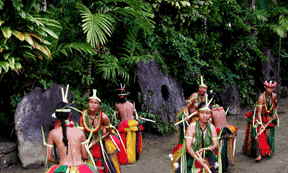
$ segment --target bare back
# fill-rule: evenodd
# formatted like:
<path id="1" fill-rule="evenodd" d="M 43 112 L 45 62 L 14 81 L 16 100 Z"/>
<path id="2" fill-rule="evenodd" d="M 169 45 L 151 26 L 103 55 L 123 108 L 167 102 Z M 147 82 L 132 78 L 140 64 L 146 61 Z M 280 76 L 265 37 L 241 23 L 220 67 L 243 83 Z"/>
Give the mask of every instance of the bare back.
<path id="1" fill-rule="evenodd" d="M 62 127 L 61 127 L 51 130 L 48 137 L 48 144 L 52 145 L 55 144 L 58 154 L 60 158 L 59 163 L 60 165 L 64 165 L 75 166 L 83 164 L 83 160 L 81 159 L 87 159 L 87 153 L 84 147 L 81 143 L 85 141 L 85 136 L 83 132 L 79 129 L 74 127 L 70 128 L 71 127 L 67 127 L 67 131 L 68 147 L 64 145 L 63 140 Z M 52 148 L 48 148 L 48 159 L 53 161 L 52 156 Z M 68 148 L 68 153 L 67 151 L 66 153 L 67 149 Z"/>
<path id="2" fill-rule="evenodd" d="M 119 116 L 120 116 L 121 120 L 121 121 L 128 120 L 134 120 L 134 114 L 135 110 L 134 106 L 131 102 L 127 101 L 124 103 L 117 103 L 115 106 Z"/>
<path id="3" fill-rule="evenodd" d="M 227 127 L 229 125 L 227 121 L 226 114 L 223 108 L 224 107 L 218 107 L 220 108 L 213 109 L 212 112 L 212 116 L 213 124 L 214 124 L 216 128 L 220 128 L 220 129 L 224 127 Z"/>

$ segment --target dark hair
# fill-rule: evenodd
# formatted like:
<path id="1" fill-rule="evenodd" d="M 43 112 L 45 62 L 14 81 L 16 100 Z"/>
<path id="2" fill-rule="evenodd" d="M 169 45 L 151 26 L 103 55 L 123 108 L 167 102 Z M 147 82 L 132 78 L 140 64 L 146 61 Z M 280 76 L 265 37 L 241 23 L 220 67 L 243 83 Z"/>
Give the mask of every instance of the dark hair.
<path id="1" fill-rule="evenodd" d="M 69 116 L 69 113 L 67 112 L 55 112 L 55 114 L 57 118 L 57 119 L 61 121 L 61 124 L 63 136 L 63 142 L 66 147 L 68 146 L 67 131 L 65 124 L 65 120 L 67 120 Z M 67 104 L 63 102 L 61 102 L 57 104 L 56 109 L 62 109 L 68 106 L 67 105 Z M 68 147 L 67 150 L 68 152 Z"/>
<path id="2" fill-rule="evenodd" d="M 117 100 L 115 101 L 118 103 L 125 103 L 127 101 L 127 97 L 126 96 L 122 97 L 118 96 Z"/>
<path id="3" fill-rule="evenodd" d="M 205 102 L 201 102 L 198 106 L 198 109 L 200 109 L 206 106 L 206 103 Z"/>

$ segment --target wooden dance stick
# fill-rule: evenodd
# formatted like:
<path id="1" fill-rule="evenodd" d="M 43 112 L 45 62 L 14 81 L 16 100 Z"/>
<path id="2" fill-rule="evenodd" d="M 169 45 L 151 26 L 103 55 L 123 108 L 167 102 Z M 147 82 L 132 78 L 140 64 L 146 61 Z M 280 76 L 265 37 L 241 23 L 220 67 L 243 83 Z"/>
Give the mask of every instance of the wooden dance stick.
<path id="1" fill-rule="evenodd" d="M 198 113 L 196 110 L 195 112 L 194 112 L 188 116 L 183 119 L 179 121 L 174 124 L 176 126 L 180 124 L 184 121 L 185 121 L 189 119 Z"/>

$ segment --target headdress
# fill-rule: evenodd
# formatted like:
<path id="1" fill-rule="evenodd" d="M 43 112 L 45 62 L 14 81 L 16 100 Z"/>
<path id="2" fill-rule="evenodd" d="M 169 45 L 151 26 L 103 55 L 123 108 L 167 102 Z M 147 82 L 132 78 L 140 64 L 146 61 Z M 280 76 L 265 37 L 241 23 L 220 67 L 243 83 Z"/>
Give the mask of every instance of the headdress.
<path id="1" fill-rule="evenodd" d="M 267 81 L 264 82 L 264 86 L 270 88 L 275 88 L 277 86 L 277 82 L 270 80 L 269 82 Z"/>
<path id="2" fill-rule="evenodd" d="M 61 89 L 62 101 L 58 104 L 62 104 L 60 103 L 62 102 L 63 107 L 61 107 L 57 108 L 53 114 L 52 115 L 53 118 L 56 118 L 55 112 L 56 114 L 56 112 L 61 113 L 59 112 L 63 113 L 67 113 L 71 112 L 71 110 L 68 104 L 69 102 L 68 103 L 68 98 L 69 84 L 68 84 L 64 93 L 64 88 L 61 87 Z"/>
<path id="3" fill-rule="evenodd" d="M 210 110 L 209 106 L 211 103 L 213 99 L 212 97 L 209 101 L 209 103 L 206 98 L 206 102 L 205 106 L 197 110 L 200 112 L 204 112 L 208 111 L 211 112 L 211 108 Z"/>
<path id="4" fill-rule="evenodd" d="M 205 83 L 204 85 L 204 80 L 202 74 L 200 77 L 200 83 L 199 87 L 208 88 L 208 87 Z"/>
<path id="5" fill-rule="evenodd" d="M 118 92 L 117 96 L 118 95 L 120 97 L 124 97 L 130 94 L 129 93 L 129 92 L 126 91 L 125 84 L 121 85 L 123 84 L 120 84 L 120 88 L 116 89 Z"/>
<path id="6" fill-rule="evenodd" d="M 101 102 L 101 100 L 98 96 L 97 98 L 97 90 L 95 89 L 93 89 L 93 95 L 89 97 L 89 101 L 90 99 L 94 99 L 98 101 L 99 102 Z"/>

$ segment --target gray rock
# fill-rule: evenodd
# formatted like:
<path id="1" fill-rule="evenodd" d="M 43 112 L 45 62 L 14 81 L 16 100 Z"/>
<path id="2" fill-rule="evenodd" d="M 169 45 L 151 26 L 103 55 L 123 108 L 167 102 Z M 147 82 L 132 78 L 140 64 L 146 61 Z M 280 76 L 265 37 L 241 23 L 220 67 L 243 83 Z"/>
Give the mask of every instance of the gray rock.
<path id="1" fill-rule="evenodd" d="M 263 81 L 266 80 L 271 80 L 269 79 L 275 80 L 280 84 L 281 79 L 280 76 L 280 59 L 277 57 L 273 56 L 272 51 L 271 49 L 266 49 L 265 48 L 264 53 L 267 58 L 267 59 L 262 62 L 262 69 Z"/>
<path id="2" fill-rule="evenodd" d="M 9 167 L 9 166 L 17 164 L 18 160 L 17 155 L 16 144 L 12 142 L 1 142 L 0 145 L 0 169 Z"/>
<path id="3" fill-rule="evenodd" d="M 175 115 L 181 107 L 185 105 L 185 102 L 183 94 L 183 90 L 177 81 L 171 77 L 161 72 L 158 64 L 154 61 L 150 61 L 146 63 L 142 62 L 137 64 L 137 68 L 136 72 L 139 86 L 140 86 L 142 99 L 143 102 L 142 109 L 146 111 L 160 116 L 163 121 L 170 122 L 175 121 L 176 117 Z"/>
<path id="4" fill-rule="evenodd" d="M 0 169 L 5 168 L 6 168 L 12 165 L 16 165 L 18 163 L 17 152 L 15 151 L 13 152 L 12 152 L 5 154 L 1 155 L 0 153 Z"/>
<path id="5" fill-rule="evenodd" d="M 0 145 L 0 154 L 6 154 L 11 152 L 16 151 L 16 144 L 12 142 L 1 142 Z"/>
<path id="6" fill-rule="evenodd" d="M 28 168 L 36 168 L 41 166 L 44 162 L 46 155 L 46 149 L 43 145 L 41 131 L 41 127 L 42 125 L 46 132 L 46 138 L 48 132 L 53 126 L 55 120 L 50 116 L 55 110 L 56 106 L 62 99 L 60 89 L 61 86 L 54 84 L 50 89 L 44 90 L 37 88 L 30 92 L 28 95 L 24 96 L 20 103 L 17 106 L 15 117 L 15 125 L 16 133 L 18 141 L 18 155 L 23 167 Z"/>
<path id="7" fill-rule="evenodd" d="M 232 115 L 237 115 L 241 114 L 240 103 L 239 89 L 238 89 L 236 85 L 231 85 L 233 86 L 226 86 L 224 90 L 220 95 L 220 97 L 224 107 L 228 108 L 229 106 L 229 111 L 228 113 Z"/>

